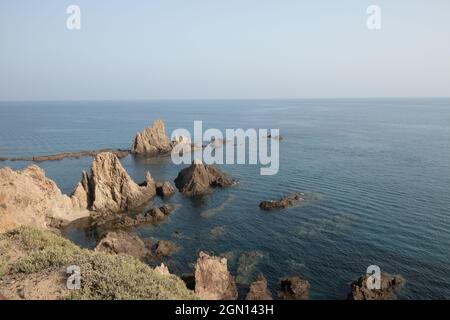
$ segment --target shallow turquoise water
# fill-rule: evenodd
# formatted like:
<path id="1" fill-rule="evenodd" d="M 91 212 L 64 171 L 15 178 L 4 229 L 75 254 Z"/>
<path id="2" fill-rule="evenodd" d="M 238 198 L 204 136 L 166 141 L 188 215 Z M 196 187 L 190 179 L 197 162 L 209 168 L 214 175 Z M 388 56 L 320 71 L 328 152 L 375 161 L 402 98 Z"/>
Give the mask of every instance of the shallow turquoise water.
<path id="1" fill-rule="evenodd" d="M 345 298 L 351 280 L 364 273 L 368 265 L 378 264 L 383 271 L 401 275 L 408 281 L 398 298 L 450 298 L 450 99 L 387 100 L 182 101 L 98 102 L 45 102 L 0 103 L 0 156 L 22 156 L 101 148 L 129 148 L 134 134 L 158 118 L 165 119 L 167 134 L 176 128 L 192 129 L 193 120 L 203 120 L 205 128 L 279 128 L 286 139 L 280 145 L 280 172 L 274 176 L 259 176 L 259 166 L 225 165 L 221 167 L 240 181 L 239 187 L 216 191 L 201 201 L 186 199 L 177 193 L 169 202 L 180 204 L 180 208 L 158 227 L 143 227 L 136 230 L 141 236 L 174 240 L 180 248 L 167 263 L 172 271 L 179 274 L 191 271 L 198 250 L 206 250 L 216 254 L 231 252 L 230 267 L 243 287 L 259 272 L 264 273 L 274 294 L 281 276 L 297 275 L 311 281 L 311 298 L 336 299 Z M 138 159 L 129 156 L 121 161 L 135 181 L 142 181 L 147 170 L 157 179 L 173 181 L 181 167 L 171 163 L 170 158 Z M 79 179 L 83 169 L 89 169 L 91 158 L 39 163 L 64 192 L 70 193 Z M 311 192 L 315 198 L 303 206 L 270 213 L 260 211 L 258 205 L 261 200 L 275 198 L 293 191 Z M 71 229 L 66 235 L 83 246 L 93 246 L 93 239 L 79 230 Z M 242 253 L 258 250 L 253 266 L 242 269 Z M 0 166 L 23 167 L 30 163 L 21 162 L 0 162 Z M 211 230 L 217 226 L 222 234 L 212 234 Z"/>

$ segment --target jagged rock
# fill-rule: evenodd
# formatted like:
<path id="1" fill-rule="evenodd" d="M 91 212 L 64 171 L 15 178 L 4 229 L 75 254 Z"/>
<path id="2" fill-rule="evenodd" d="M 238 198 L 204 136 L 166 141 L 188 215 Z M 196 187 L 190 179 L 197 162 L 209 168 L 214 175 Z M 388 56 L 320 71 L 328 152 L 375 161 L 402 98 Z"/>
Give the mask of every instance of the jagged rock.
<path id="1" fill-rule="evenodd" d="M 288 277 L 290 278 L 285 278 L 281 280 L 281 290 L 279 294 L 280 298 L 287 300 L 304 300 L 309 299 L 309 291 L 310 285 L 307 280 L 303 280 L 297 277 Z"/>
<path id="2" fill-rule="evenodd" d="M 0 232 L 6 231 L 22 225 L 32 226 L 44 229 L 51 228 L 80 218 L 89 216 L 89 211 L 85 210 L 73 205 L 71 198 L 61 192 L 55 182 L 45 176 L 45 172 L 39 166 L 33 165 L 25 169 L 15 171 L 8 167 L 0 169 Z"/>
<path id="3" fill-rule="evenodd" d="M 162 120 L 154 121 L 153 125 L 144 129 L 143 131 L 136 134 L 134 139 L 133 146 L 131 152 L 134 154 L 146 154 L 155 155 L 167 153 L 172 150 L 172 145 L 169 139 L 166 135 L 164 122 Z"/>
<path id="4" fill-rule="evenodd" d="M 227 187 L 235 185 L 236 181 L 227 177 L 227 175 L 222 172 L 217 168 L 212 165 L 207 165 L 194 161 L 190 166 L 180 171 L 175 181 L 176 188 L 186 196 L 200 196 L 205 195 L 211 192 L 211 187 Z"/>
<path id="5" fill-rule="evenodd" d="M 397 291 L 403 286 L 404 282 L 403 278 L 397 276 L 393 276 L 382 272 L 381 277 L 381 289 L 369 289 L 367 286 L 367 282 L 369 275 L 362 276 L 351 284 L 351 291 L 348 296 L 348 300 L 388 300 L 394 298 Z"/>
<path id="6" fill-rule="evenodd" d="M 156 193 L 161 197 L 166 198 L 172 196 L 175 192 L 175 191 L 171 183 L 167 181 L 164 182 L 156 182 Z"/>
<path id="7" fill-rule="evenodd" d="M 144 242 L 136 235 L 132 235 L 126 232 L 122 231 L 110 231 L 103 237 L 96 247 L 94 251 L 104 252 L 114 254 L 126 254 L 134 257 L 138 259 L 143 260 L 148 257 L 150 253 L 149 249 L 145 246 Z"/>
<path id="8" fill-rule="evenodd" d="M 303 193 L 296 193 L 298 194 L 289 195 L 278 200 L 276 200 L 262 201 L 259 206 L 262 210 L 266 210 L 279 209 L 296 206 L 300 204 L 301 202 L 305 200 L 304 195 Z"/>
<path id="9" fill-rule="evenodd" d="M 210 256 L 204 252 L 200 252 L 195 267 L 195 293 L 203 299 L 212 300 L 236 300 L 238 296 L 236 285 L 234 279 L 229 272 L 227 268 L 227 259 L 218 257 Z"/>
<path id="10" fill-rule="evenodd" d="M 173 253 L 172 252 L 176 250 L 176 245 L 172 242 L 168 240 L 161 240 L 157 242 L 158 243 L 154 246 L 153 251 L 154 255 L 159 258 L 167 256 L 169 256 Z"/>
<path id="11" fill-rule="evenodd" d="M 271 294 L 267 287 L 267 281 L 265 277 L 264 277 L 261 273 L 251 285 L 250 284 L 249 290 L 247 294 L 245 299 L 248 300 L 271 300 L 273 299 Z"/>
<path id="12" fill-rule="evenodd" d="M 156 267 L 155 267 L 154 271 L 162 275 L 164 275 L 169 276 L 170 274 L 169 269 L 163 264 L 165 263 L 161 263 L 161 265 Z"/>
<path id="13" fill-rule="evenodd" d="M 90 176 L 85 172 L 83 172 L 81 181 L 74 190 L 72 197 L 75 204 L 82 208 L 87 208 L 91 210 L 106 213 L 121 212 L 136 208 L 144 204 L 156 195 L 155 184 L 149 172 L 147 172 L 146 181 L 143 185 L 136 184 L 130 177 L 121 164 L 119 159 L 112 153 L 99 153 L 93 161 Z"/>

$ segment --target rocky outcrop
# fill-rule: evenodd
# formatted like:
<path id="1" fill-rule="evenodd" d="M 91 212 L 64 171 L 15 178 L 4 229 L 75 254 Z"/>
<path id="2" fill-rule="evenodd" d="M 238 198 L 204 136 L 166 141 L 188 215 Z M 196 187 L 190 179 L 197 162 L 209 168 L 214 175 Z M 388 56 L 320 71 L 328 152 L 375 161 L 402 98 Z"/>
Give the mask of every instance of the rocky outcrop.
<path id="1" fill-rule="evenodd" d="M 267 286 L 267 281 L 265 277 L 264 277 L 261 273 L 251 285 L 250 284 L 249 290 L 247 294 L 245 299 L 248 300 L 271 300 L 273 299 L 271 294 Z"/>
<path id="2" fill-rule="evenodd" d="M 309 299 L 309 290 L 310 286 L 309 282 L 298 277 L 290 277 L 281 279 L 281 290 L 279 293 L 280 298 L 286 300 L 305 300 Z"/>
<path id="3" fill-rule="evenodd" d="M 108 253 L 113 254 L 126 254 L 136 258 L 140 260 L 144 260 L 150 255 L 150 251 L 145 244 L 137 235 L 133 235 L 123 231 L 110 231 L 103 237 L 96 247 L 95 251 Z"/>
<path id="4" fill-rule="evenodd" d="M 229 187 L 238 183 L 235 180 L 231 179 L 217 168 L 212 165 L 205 165 L 199 162 L 194 161 L 190 166 L 180 171 L 175 181 L 176 186 L 180 192 L 187 196 L 202 196 L 211 192 L 213 187 Z"/>
<path id="5" fill-rule="evenodd" d="M 100 153 L 105 152 L 111 152 L 115 154 L 119 159 L 129 156 L 130 150 L 116 149 L 101 149 L 99 150 L 86 150 L 71 152 L 65 152 L 51 155 L 47 155 L 28 157 L 0 157 L 0 161 L 30 161 L 37 162 L 54 161 L 58 161 L 69 158 L 75 158 L 77 159 L 83 157 L 89 157 L 87 156 L 93 157 Z"/>
<path id="6" fill-rule="evenodd" d="M 168 267 L 163 264 L 165 263 L 161 263 L 161 265 L 154 268 L 154 271 L 160 274 L 160 275 L 169 276 L 170 276 L 170 273 Z"/>
<path id="7" fill-rule="evenodd" d="M 136 208 L 146 203 L 156 195 L 155 184 L 149 172 L 147 172 L 146 182 L 141 185 L 136 184 L 130 177 L 121 164 L 119 159 L 112 153 L 99 153 L 93 161 L 90 176 L 85 172 L 83 172 L 81 181 L 74 190 L 72 197 L 74 202 L 78 207 L 100 212 L 105 213 L 122 212 Z"/>
<path id="8" fill-rule="evenodd" d="M 83 217 L 89 216 L 89 212 L 85 209 L 74 206 L 70 198 L 62 193 L 55 182 L 46 177 L 44 171 L 36 165 L 32 165 L 26 169 L 15 171 L 8 167 L 0 169 L 0 232 L 2 232 L 23 225 L 36 227 L 44 229 L 55 227 Z"/>
<path id="9" fill-rule="evenodd" d="M 157 195 L 163 198 L 167 198 L 171 196 L 175 193 L 175 191 L 171 183 L 167 181 L 163 182 L 158 181 L 157 183 L 156 181 L 156 191 Z"/>
<path id="10" fill-rule="evenodd" d="M 362 276 L 351 284 L 351 291 L 348 296 L 348 300 L 388 300 L 394 298 L 396 293 L 400 290 L 404 283 L 404 279 L 398 276 L 393 276 L 382 272 L 381 277 L 381 284 L 380 289 L 368 289 L 367 283 L 369 275 Z"/>
<path id="11" fill-rule="evenodd" d="M 212 300 L 236 300 L 238 296 L 236 285 L 234 279 L 229 272 L 227 266 L 227 259 L 225 258 L 210 256 L 204 252 L 200 252 L 195 267 L 195 293 L 203 299 Z"/>
<path id="12" fill-rule="evenodd" d="M 169 256 L 177 249 L 176 245 L 172 242 L 168 240 L 161 240 L 157 242 L 157 243 L 153 248 L 153 253 L 155 257 L 160 258 L 167 256 Z"/>
<path id="13" fill-rule="evenodd" d="M 277 200 L 262 201 L 259 206 L 262 210 L 282 209 L 285 208 L 296 206 L 298 205 L 305 200 L 304 193 L 296 193 L 298 194 L 289 195 Z"/>
<path id="14" fill-rule="evenodd" d="M 169 138 L 166 136 L 164 123 L 161 119 L 156 121 L 154 121 L 153 125 L 144 129 L 143 131 L 136 134 L 134 139 L 133 146 L 131 152 L 134 154 L 144 154 L 155 155 L 169 153 L 172 149 L 172 145 Z"/>

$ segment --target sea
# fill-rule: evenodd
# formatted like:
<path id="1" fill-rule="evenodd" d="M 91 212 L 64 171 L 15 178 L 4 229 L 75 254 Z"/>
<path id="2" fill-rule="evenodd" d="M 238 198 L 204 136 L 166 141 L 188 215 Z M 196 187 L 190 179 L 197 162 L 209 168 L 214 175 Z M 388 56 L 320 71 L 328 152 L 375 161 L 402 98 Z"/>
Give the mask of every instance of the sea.
<path id="1" fill-rule="evenodd" d="M 22 157 L 53 154 L 62 152 L 108 148 L 130 149 L 134 135 L 158 119 L 164 119 L 167 135 L 180 127 L 193 131 L 194 121 L 203 121 L 203 128 L 232 129 L 279 129 L 284 139 L 280 141 L 278 174 L 262 176 L 258 164 L 223 164 L 220 168 L 239 181 L 239 186 L 216 190 L 208 196 L 198 199 L 187 198 L 178 193 L 166 200 L 156 199 L 148 206 L 157 206 L 164 202 L 177 205 L 178 209 L 159 225 L 143 225 L 132 231 L 153 243 L 159 240 L 170 240 L 176 244 L 178 250 L 163 260 L 172 273 L 180 275 L 192 273 L 199 250 L 227 257 L 229 270 L 235 276 L 242 298 L 251 282 L 261 273 L 267 278 L 271 292 L 276 297 L 281 277 L 296 276 L 310 281 L 310 299 L 345 299 L 350 289 L 350 283 L 365 273 L 369 266 L 376 265 L 384 272 L 403 277 L 405 284 L 397 295 L 397 299 L 450 299 L 450 99 L 398 99 L 252 100 L 192 100 L 0 102 L 0 157 Z M 147 171 L 157 180 L 173 181 L 185 165 L 174 164 L 170 157 L 135 157 L 131 155 L 120 161 L 135 181 L 143 182 Z M 89 170 L 93 159 L 85 157 L 38 163 L 66 194 L 70 194 L 81 177 L 82 170 Z M 299 206 L 282 210 L 262 211 L 258 205 L 262 200 L 275 199 L 296 192 L 306 192 L 309 199 Z M 84 248 L 93 248 L 98 240 L 95 232 L 76 223 L 63 230 L 65 236 Z M 0 167 L 24 168 L 32 162 L 0 162 Z"/>

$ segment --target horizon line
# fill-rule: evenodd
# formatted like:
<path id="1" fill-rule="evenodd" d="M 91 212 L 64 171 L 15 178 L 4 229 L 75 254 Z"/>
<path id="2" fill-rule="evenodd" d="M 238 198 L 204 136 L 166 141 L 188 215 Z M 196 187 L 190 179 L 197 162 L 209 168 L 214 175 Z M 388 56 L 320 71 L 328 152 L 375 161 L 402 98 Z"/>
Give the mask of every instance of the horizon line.
<path id="1" fill-rule="evenodd" d="M 116 99 L 35 99 L 13 100 L 0 100 L 0 103 L 31 102 L 119 102 L 123 101 L 124 102 L 167 101 L 269 101 L 292 100 L 367 100 L 386 100 L 390 99 L 394 100 L 407 99 L 450 99 L 450 96 L 420 96 L 410 97 L 394 96 L 390 97 L 386 96 L 384 97 L 337 97 L 321 98 L 317 97 L 311 98 L 142 98 L 128 99 L 124 98 Z"/>

